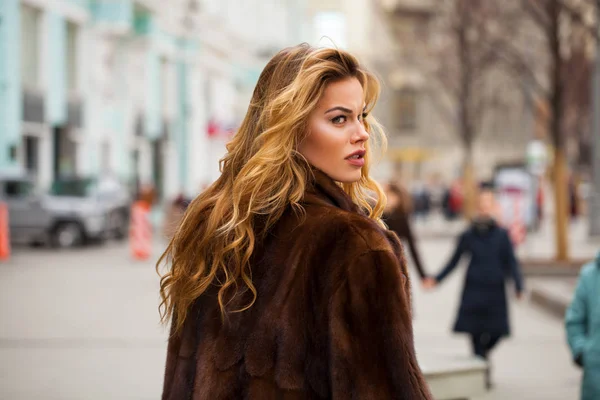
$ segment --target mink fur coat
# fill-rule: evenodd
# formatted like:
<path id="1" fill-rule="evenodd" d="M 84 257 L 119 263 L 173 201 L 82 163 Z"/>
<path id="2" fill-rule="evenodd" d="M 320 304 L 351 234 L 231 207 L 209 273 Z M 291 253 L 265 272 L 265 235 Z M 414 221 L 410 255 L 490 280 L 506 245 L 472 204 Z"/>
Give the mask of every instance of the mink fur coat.
<path id="1" fill-rule="evenodd" d="M 247 311 L 230 314 L 226 323 L 222 323 L 215 292 L 206 292 L 192 306 L 181 331 L 169 338 L 162 400 L 223 400 L 328 399 L 343 400 L 432 399 L 416 360 L 411 317 L 410 284 L 401 247 L 396 235 L 380 227 L 361 213 L 339 186 L 318 170 L 304 198 L 305 217 L 298 216 L 290 210 L 277 223 L 255 252 L 252 262 L 252 278 L 258 293 L 255 304 Z M 240 306 L 247 304 L 249 297 L 239 296 Z"/>

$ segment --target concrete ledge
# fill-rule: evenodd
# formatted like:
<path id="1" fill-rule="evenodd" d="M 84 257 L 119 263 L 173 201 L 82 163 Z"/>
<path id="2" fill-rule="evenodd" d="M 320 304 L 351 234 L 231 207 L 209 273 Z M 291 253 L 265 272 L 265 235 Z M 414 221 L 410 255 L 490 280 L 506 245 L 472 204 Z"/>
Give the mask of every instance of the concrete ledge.
<path id="1" fill-rule="evenodd" d="M 421 368 L 432 393 L 433 397 L 437 400 L 467 400 L 486 393 L 486 376 L 487 364 L 485 361 L 470 357 L 469 358 L 444 355 L 437 353 L 419 357 Z"/>
<path id="2" fill-rule="evenodd" d="M 578 276 L 581 267 L 593 259 L 573 259 L 566 261 L 558 261 L 550 259 L 521 259 L 520 262 L 524 276 Z"/>
<path id="3" fill-rule="evenodd" d="M 564 283 L 547 283 L 543 284 L 533 284 L 530 290 L 530 301 L 535 305 L 551 315 L 562 320 L 571 301 L 572 295 L 572 291 L 569 290 Z"/>

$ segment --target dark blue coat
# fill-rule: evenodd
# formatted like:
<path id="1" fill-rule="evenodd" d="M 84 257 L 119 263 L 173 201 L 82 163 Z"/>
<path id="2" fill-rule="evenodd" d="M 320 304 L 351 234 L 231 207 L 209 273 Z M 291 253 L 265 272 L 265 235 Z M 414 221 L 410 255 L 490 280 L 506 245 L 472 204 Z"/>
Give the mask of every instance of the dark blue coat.
<path id="1" fill-rule="evenodd" d="M 479 230 L 473 226 L 466 230 L 460 237 L 455 251 L 450 261 L 436 278 L 439 283 L 455 268 L 463 255 L 469 255 L 470 259 L 463 289 L 461 302 L 454 328 L 454 332 L 463 332 L 475 334 L 486 333 L 501 336 L 506 336 L 510 334 L 505 283 L 507 277 L 512 276 L 515 282 L 517 292 L 521 292 L 523 288 L 521 272 L 507 231 L 492 223 L 488 230 Z"/>

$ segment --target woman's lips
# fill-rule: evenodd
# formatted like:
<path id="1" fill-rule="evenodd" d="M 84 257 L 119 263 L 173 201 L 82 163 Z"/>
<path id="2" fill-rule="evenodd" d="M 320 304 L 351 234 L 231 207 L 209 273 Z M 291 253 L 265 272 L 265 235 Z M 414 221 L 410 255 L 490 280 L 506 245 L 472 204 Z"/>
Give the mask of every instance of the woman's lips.
<path id="1" fill-rule="evenodd" d="M 355 166 L 360 167 L 364 166 L 365 161 L 364 157 L 360 156 L 353 156 L 346 159 L 351 165 Z"/>

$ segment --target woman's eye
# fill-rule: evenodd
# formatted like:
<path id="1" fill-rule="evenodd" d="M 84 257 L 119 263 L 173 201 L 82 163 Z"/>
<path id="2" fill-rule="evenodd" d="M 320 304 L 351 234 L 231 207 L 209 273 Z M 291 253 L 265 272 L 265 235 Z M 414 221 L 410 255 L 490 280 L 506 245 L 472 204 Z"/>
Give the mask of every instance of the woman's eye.
<path id="1" fill-rule="evenodd" d="M 337 116 L 331 120 L 333 124 L 334 124 L 338 125 L 343 123 L 346 122 L 347 118 L 346 116 Z"/>

